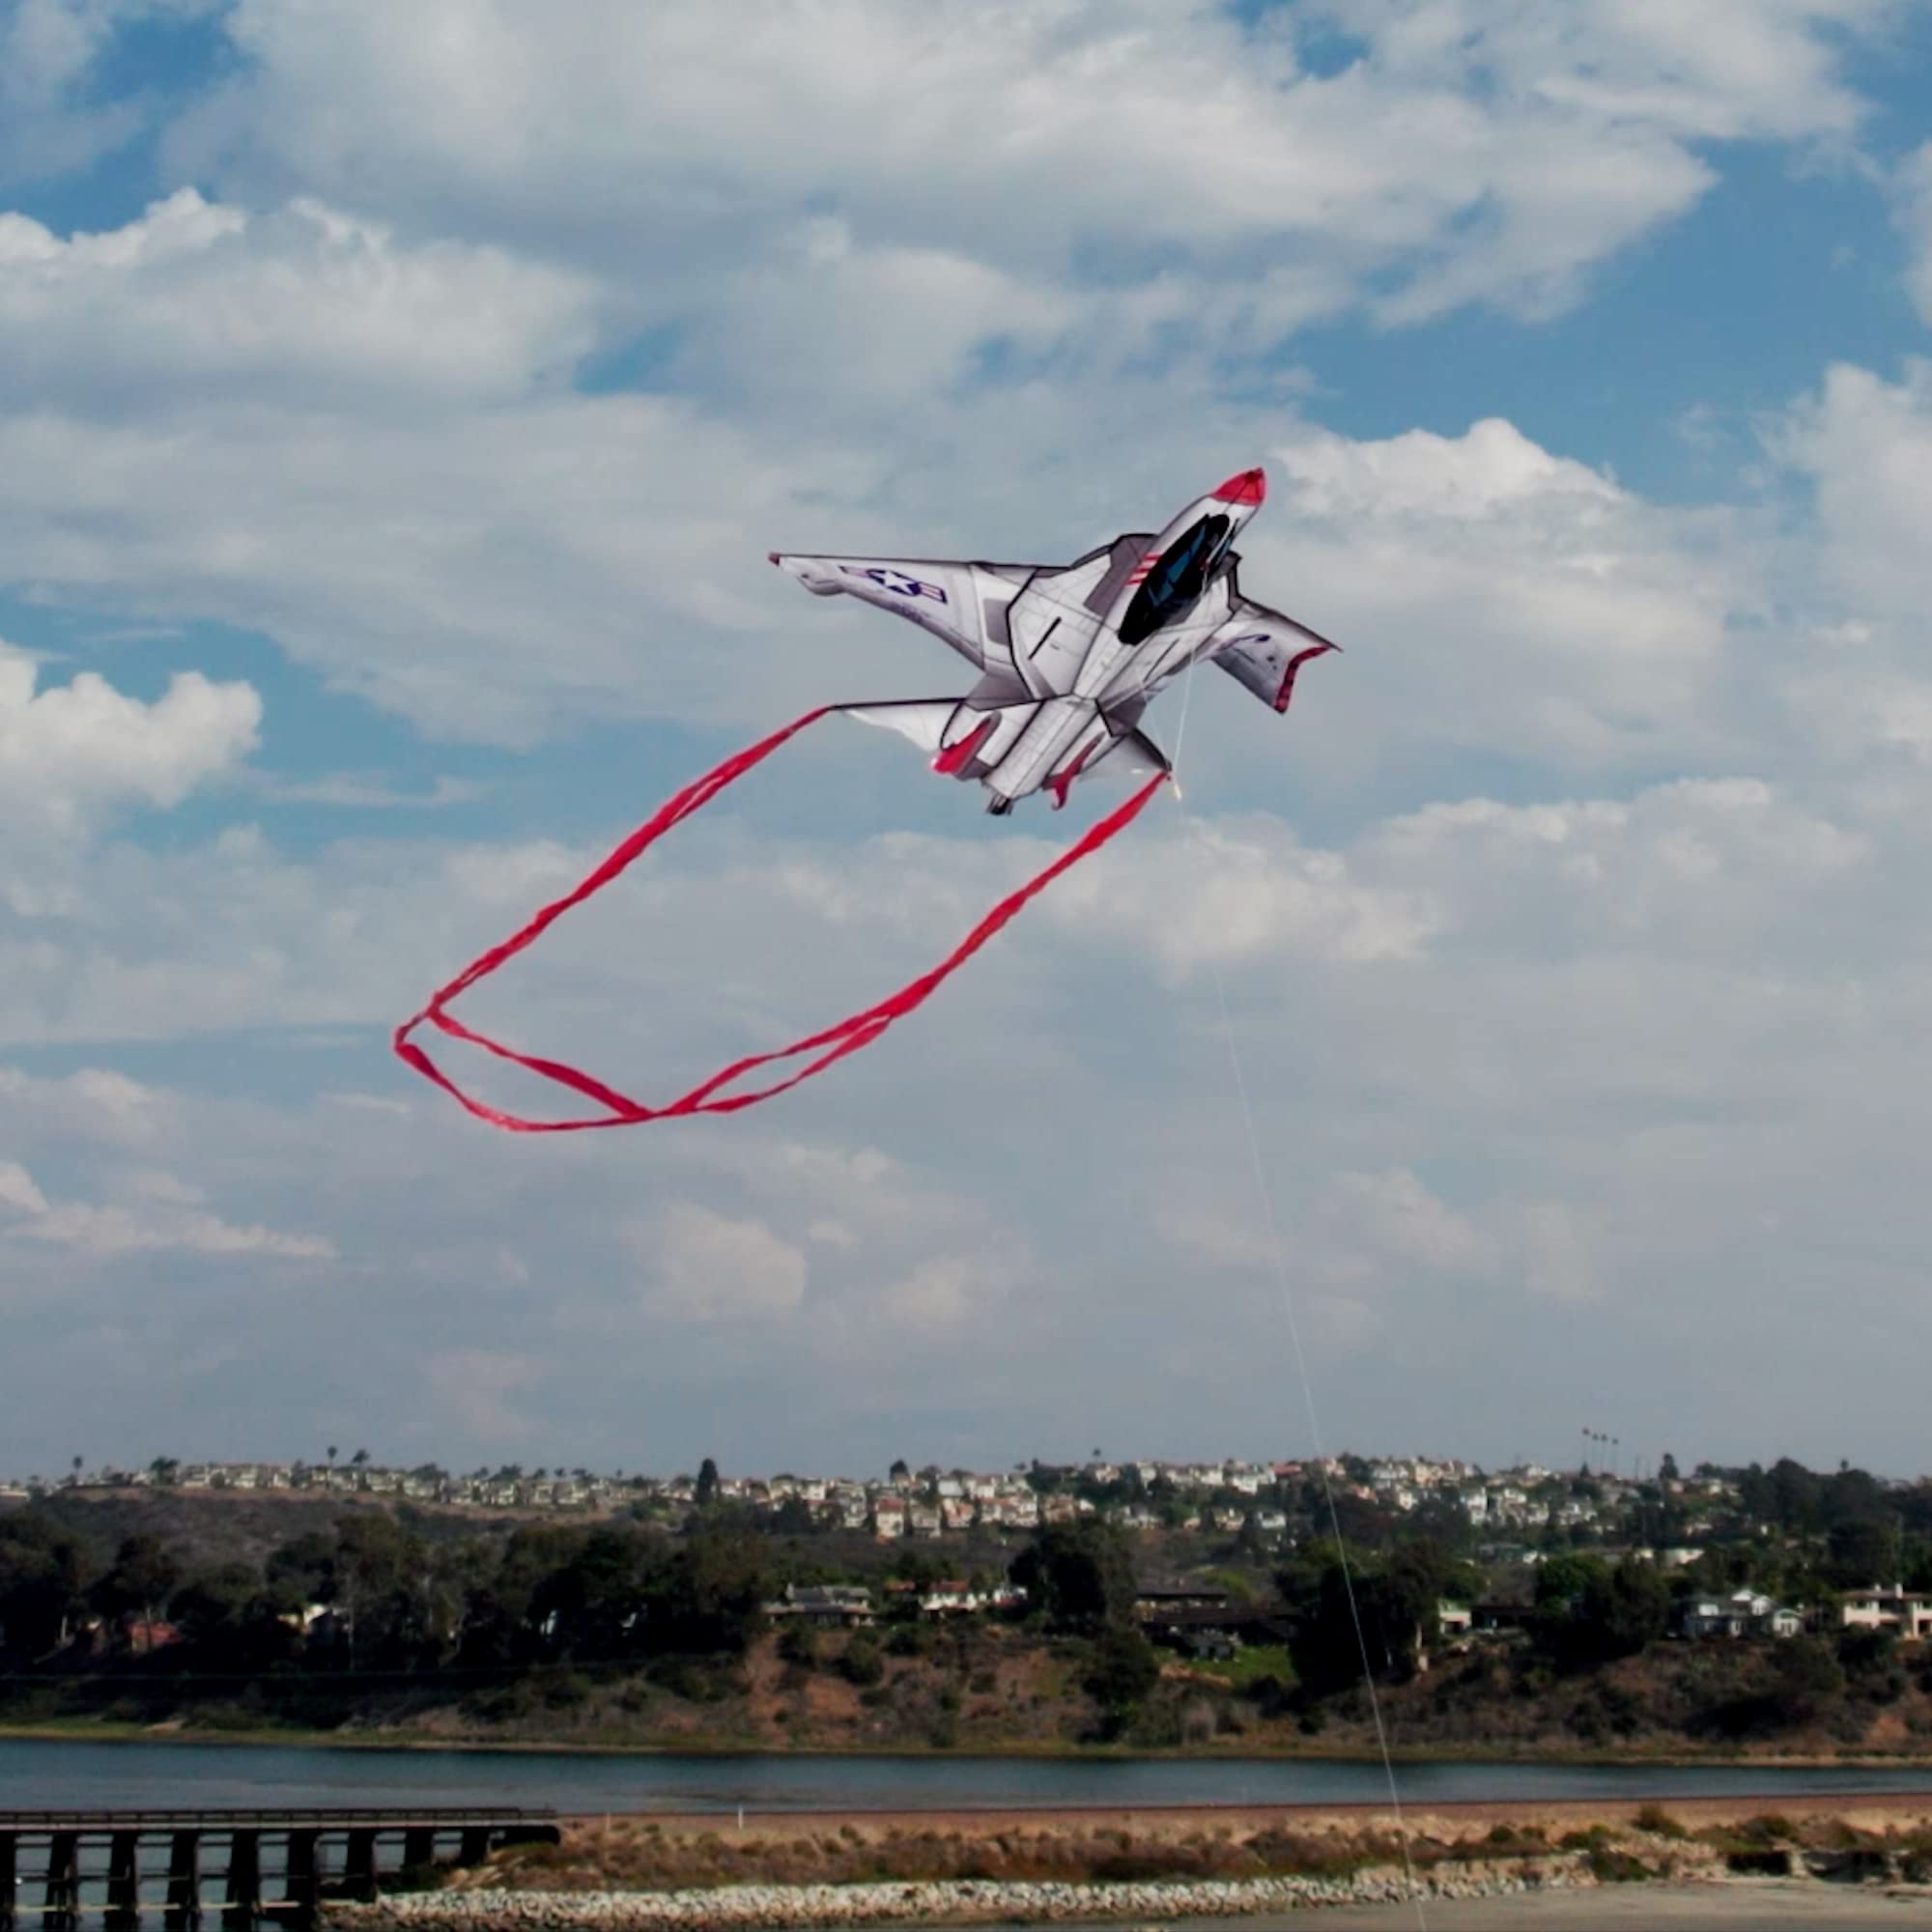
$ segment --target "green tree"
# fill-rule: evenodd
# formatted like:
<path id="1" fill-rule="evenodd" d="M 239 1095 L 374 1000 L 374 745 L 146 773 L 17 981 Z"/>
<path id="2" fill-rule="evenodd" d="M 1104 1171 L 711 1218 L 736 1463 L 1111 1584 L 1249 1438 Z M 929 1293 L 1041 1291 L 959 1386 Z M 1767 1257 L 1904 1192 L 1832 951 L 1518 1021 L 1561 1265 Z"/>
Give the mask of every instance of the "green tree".
<path id="1" fill-rule="evenodd" d="M 1365 1662 L 1372 1673 L 1406 1680 L 1414 1670 L 1418 1650 L 1434 1638 L 1439 1601 L 1461 1581 L 1462 1569 L 1432 1544 L 1406 1545 L 1385 1561 L 1357 1554 L 1348 1559 L 1343 1548 L 1332 1542 L 1305 1550 L 1276 1579 L 1294 1623 L 1290 1648 L 1298 1677 L 1314 1695 L 1325 1695 L 1361 1681 Z"/>
<path id="2" fill-rule="evenodd" d="M 662 1539 L 619 1527 L 599 1527 L 578 1536 L 566 1559 L 548 1572 L 533 1591 L 529 1616 L 549 1634 L 554 1646 L 569 1658 L 586 1660 L 612 1658 L 643 1649 L 650 1596 L 664 1564 Z"/>
<path id="3" fill-rule="evenodd" d="M 333 1602 L 336 1577 L 336 1543 L 333 1537 L 322 1531 L 308 1530 L 273 1550 L 265 1565 L 265 1592 L 275 1611 L 296 1612 L 312 1604 Z"/>
<path id="4" fill-rule="evenodd" d="M 1585 1588 L 1577 1618 L 1590 1655 L 1600 1662 L 1638 1653 L 1667 1634 L 1671 1598 L 1666 1578 L 1651 1565 L 1626 1558 L 1605 1574 L 1592 1578 Z"/>
<path id="5" fill-rule="evenodd" d="M 56 1519 L 32 1506 L 0 1516 L 0 1652 L 31 1660 L 46 1655 L 68 1641 L 71 1621 L 84 1605 L 82 1553 L 77 1538 Z"/>
<path id="6" fill-rule="evenodd" d="M 417 1570 L 421 1552 L 386 1510 L 363 1508 L 338 1520 L 332 1600 L 347 1620 L 352 1668 L 385 1653 L 400 1659 L 421 1633 L 409 1587 Z"/>
<path id="7" fill-rule="evenodd" d="M 652 1581 L 647 1605 L 647 1636 L 651 1650 L 704 1654 L 742 1654 L 760 1626 L 767 1582 L 760 1544 L 752 1537 L 731 1529 L 702 1530 L 684 1538 Z"/>
<path id="8" fill-rule="evenodd" d="M 1029 1608 L 1041 1611 L 1051 1627 L 1093 1634 L 1130 1622 L 1136 1591 L 1131 1551 L 1123 1533 L 1116 1525 L 1092 1520 L 1045 1525 L 1011 1564 L 1011 1579 L 1028 1593 Z"/>
<path id="9" fill-rule="evenodd" d="M 694 1490 L 695 1505 L 700 1509 L 706 1508 L 716 1501 L 719 1488 L 719 1471 L 715 1461 L 707 1455 L 701 1462 Z"/>
<path id="10" fill-rule="evenodd" d="M 175 1593 L 170 1605 L 172 1619 L 189 1640 L 203 1641 L 233 1634 L 260 1602 L 263 1577 L 247 1563 L 232 1562 L 194 1572 Z"/>
<path id="11" fill-rule="evenodd" d="M 152 1646 L 152 1627 L 158 1619 L 181 1579 L 180 1569 L 171 1551 L 155 1535 L 136 1534 L 123 1540 L 111 1569 L 98 1581 L 90 1595 L 95 1607 L 109 1618 L 137 1612 L 144 1634 L 141 1649 Z"/>
<path id="12" fill-rule="evenodd" d="M 1828 1535 L 1829 1557 L 1824 1570 L 1828 1579 L 1837 1588 L 1848 1589 L 1886 1584 L 1898 1579 L 1900 1540 L 1897 1518 L 1874 1516 L 1848 1517 L 1833 1523 Z"/>
<path id="13" fill-rule="evenodd" d="M 793 1537 L 815 1534 L 819 1528 L 819 1522 L 811 1505 L 802 1497 L 794 1494 L 785 1497 L 768 1519 L 771 1534 Z"/>
<path id="14" fill-rule="evenodd" d="M 1551 1559 L 1539 1573 L 1536 1587 L 1536 1635 L 1546 1653 L 1567 1666 L 1583 1667 L 1639 1652 L 1667 1633 L 1671 1600 L 1669 1582 L 1653 1565 L 1627 1558 L 1611 1566 L 1596 1555 L 1578 1553 Z"/>

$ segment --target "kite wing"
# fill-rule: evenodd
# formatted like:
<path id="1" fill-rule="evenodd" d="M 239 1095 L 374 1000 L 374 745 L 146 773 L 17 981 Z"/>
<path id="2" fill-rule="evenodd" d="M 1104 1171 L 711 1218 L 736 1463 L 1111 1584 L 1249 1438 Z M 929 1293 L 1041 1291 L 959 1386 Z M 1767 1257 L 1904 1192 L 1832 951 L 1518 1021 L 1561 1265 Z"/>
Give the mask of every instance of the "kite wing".
<path id="1" fill-rule="evenodd" d="M 1279 713 L 1288 710 L 1297 670 L 1308 659 L 1341 647 L 1293 617 L 1236 596 L 1231 617 L 1220 626 L 1208 651 L 1222 668 Z"/>
<path id="2" fill-rule="evenodd" d="M 769 560 L 819 596 L 848 594 L 919 623 L 981 670 L 1012 672 L 1013 657 L 1007 622 L 1008 608 L 1029 579 L 1057 570 L 1059 566 L 928 559 L 904 559 L 772 553 Z"/>

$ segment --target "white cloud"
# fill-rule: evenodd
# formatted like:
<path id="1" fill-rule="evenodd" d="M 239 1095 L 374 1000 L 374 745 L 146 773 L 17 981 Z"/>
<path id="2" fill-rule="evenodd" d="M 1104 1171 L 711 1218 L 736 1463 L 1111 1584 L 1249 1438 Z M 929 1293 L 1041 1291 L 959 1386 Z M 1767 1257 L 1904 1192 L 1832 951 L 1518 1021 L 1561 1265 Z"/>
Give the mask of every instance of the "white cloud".
<path id="1" fill-rule="evenodd" d="M 536 1434 L 535 1424 L 508 1399 L 539 1380 L 538 1366 L 526 1355 L 483 1350 L 441 1350 L 431 1354 L 423 1365 L 431 1406 L 441 1427 L 457 1432 L 471 1445 L 507 1445 L 526 1441 Z"/>
<path id="2" fill-rule="evenodd" d="M 655 1311 L 681 1321 L 703 1323 L 782 1316 L 802 1306 L 809 1273 L 805 1254 L 760 1221 L 730 1218 L 690 1202 L 668 1206 L 653 1224 L 632 1231 L 629 1245 L 643 1275 L 645 1301 Z"/>
<path id="3" fill-rule="evenodd" d="M 20 1164 L 0 1160 L 0 1208 L 12 1211 L 4 1233 L 13 1237 L 78 1250 L 98 1260 L 166 1249 L 211 1256 L 249 1254 L 295 1260 L 327 1260 L 336 1257 L 334 1242 L 317 1236 L 290 1234 L 261 1226 L 231 1223 L 200 1207 L 203 1191 L 169 1174 L 141 1170 L 127 1179 L 128 1203 L 50 1201 Z"/>
<path id="4" fill-rule="evenodd" d="M 1596 1215 L 1564 1203 L 1542 1203 L 1521 1207 L 1512 1216 L 1525 1284 L 1532 1293 L 1568 1302 L 1593 1299 L 1602 1293 L 1601 1268 L 1607 1244 Z"/>
<path id="5" fill-rule="evenodd" d="M 1924 1065 L 1917 982 L 1932 714 L 1918 648 L 1932 496 L 1927 379 L 1835 372 L 1776 447 L 1818 487 L 1816 524 L 1653 501 L 1476 404 L 1467 429 L 1351 439 L 1298 420 L 1318 384 L 1277 354 L 1312 319 L 1409 320 L 1473 301 L 1538 316 L 1575 298 L 1593 269 L 1708 192 L 1728 140 L 1842 142 L 1859 129 L 1841 50 L 1885 13 L 1859 0 L 1346 3 L 1264 15 L 1159 4 L 638 10 L 600 0 L 555 22 L 472 0 L 403 9 L 242 0 L 233 81 L 168 144 L 161 182 L 203 181 L 102 236 L 0 221 L 0 577 L 129 631 L 208 617 L 246 628 L 434 731 L 525 745 L 586 720 L 768 724 L 810 697 L 952 687 L 951 661 L 891 620 L 793 597 L 760 560 L 773 544 L 1065 556 L 1259 455 L 1274 496 L 1245 542 L 1244 587 L 1342 638 L 1284 726 L 1216 675 L 1193 692 L 1188 799 L 1074 874 L 891 1039 L 765 1115 L 536 1145 L 492 1138 L 384 1061 L 381 1027 L 586 861 L 561 812 L 515 841 L 365 838 L 296 853 L 254 828 L 68 858 L 15 839 L 0 863 L 0 1035 L 35 1043 L 262 1035 L 173 1093 L 102 1067 L 65 1080 L 0 1071 L 10 1304 L 47 1313 L 43 1433 L 90 1338 L 112 1334 L 127 1416 L 214 1415 L 191 1365 L 235 1358 L 219 1427 L 304 1428 L 341 1405 L 345 1340 L 382 1320 L 398 1368 L 356 1358 L 356 1387 L 399 1413 L 430 1361 L 425 1426 L 678 1463 L 730 1393 L 751 1453 L 954 1434 L 972 1456 L 1041 1430 L 1284 1429 L 1271 1264 L 1219 1030 L 1218 969 L 1307 1329 L 1362 1437 L 1560 1410 L 1586 1371 L 1745 1432 L 1831 1385 L 1804 1311 L 1868 1285 L 1881 1333 L 1914 1335 Z M 1060 823 L 860 840 L 816 791 L 821 833 L 707 820 L 465 1008 L 481 1022 L 661 1092 L 737 1048 L 786 1037 L 919 969 L 1060 842 Z M 45 691 L 0 658 L 0 798 L 92 827 L 116 806 L 171 803 L 238 770 L 257 724 L 247 687 L 193 684 L 144 704 L 97 680 Z M 107 14 L 85 7 L 14 70 L 47 113 L 83 114 Z M 826 732 L 789 775 L 844 783 L 878 824 L 923 776 Z M 329 1309 L 288 1295 L 259 1323 L 234 1257 L 317 1261 L 335 1243 Z M 570 362 L 648 329 L 665 358 L 624 395 L 559 394 Z M 249 1107 L 206 1090 L 276 1081 L 294 1029 L 328 1102 Z M 279 804 L 394 805 L 380 772 L 263 789 Z M 1768 1356 L 1739 1397 L 1697 1366 L 1763 1336 Z M 1309 73 L 1296 36 L 1325 19 L 1358 55 Z M 1681 1327 L 1668 1350 L 1627 1319 L 1647 1294 Z M 946 1375 L 887 1375 L 925 1348 Z M 530 1341 L 529 1283 L 555 1317 Z"/>
<path id="6" fill-rule="evenodd" d="M 1932 323 L 1932 141 L 1926 141 L 1898 162 L 1891 181 L 1895 221 L 1904 234 L 1909 253 L 1905 279 L 1907 290 L 1921 319 Z"/>
<path id="7" fill-rule="evenodd" d="M 139 103 L 128 99 L 93 105 L 85 98 L 90 73 L 111 40 L 117 16 L 129 11 L 113 0 L 17 0 L 0 19 L 0 181 L 48 179 L 88 164 L 129 138 L 145 119 Z"/>
<path id="8" fill-rule="evenodd" d="M 68 684 L 38 691 L 34 659 L 0 640 L 0 807 L 15 824 L 71 831 L 109 808 L 136 801 L 162 808 L 176 806 L 196 787 L 233 768 L 256 746 L 261 701 L 247 683 L 214 683 L 197 671 L 179 672 L 159 698 L 148 703 L 123 695 L 95 672 L 79 672 Z"/>
<path id="9" fill-rule="evenodd" d="M 0 1160 L 0 1208 L 17 1214 L 40 1216 L 47 1212 L 48 1205 L 45 1198 L 25 1169 L 16 1162 Z"/>
<path id="10" fill-rule="evenodd" d="M 1420 752 L 1500 751 L 1533 765 L 1570 770 L 1706 753 L 1725 736 L 1724 719 L 1707 700 L 1725 675 L 1729 626 L 1762 605 L 1750 527 L 1736 514 L 1654 507 L 1585 465 L 1548 453 L 1505 421 L 1486 419 L 1457 438 L 1419 431 L 1364 442 L 1309 427 L 1275 441 L 1286 485 L 1243 545 L 1253 555 L 1243 581 L 1256 586 L 1293 585 L 1275 600 L 1353 650 L 1308 691 L 1308 709 L 1321 705 L 1321 728 L 1298 754 L 1326 759 L 1391 768 Z"/>
<path id="11" fill-rule="evenodd" d="M 1267 16 L 1250 29 L 1207 4 L 935 5 L 913 10 L 870 0 L 671 14 L 599 1 L 540 28 L 507 9 L 434 0 L 407 19 L 377 4 L 333 8 L 326 19 L 286 0 L 242 0 L 228 25 L 247 60 L 243 73 L 177 134 L 177 164 L 265 185 L 300 180 L 355 202 L 375 189 L 425 218 L 539 234 L 614 264 L 643 248 L 678 264 L 681 289 L 727 272 L 800 209 L 797 156 L 811 156 L 811 182 L 873 244 L 949 250 L 1056 279 L 1083 249 L 1132 271 L 1155 260 L 1245 272 L 1264 246 L 1324 258 L 1351 277 L 1396 265 L 1421 276 L 1398 301 L 1412 311 L 1476 297 L 1544 307 L 1566 297 L 1577 271 L 1692 203 L 1712 180 L 1692 143 L 1844 134 L 1860 106 L 1838 76 L 1834 35 L 1885 17 L 1869 0 L 1721 9 L 1689 26 L 1662 7 L 1609 0 L 1567 10 L 1560 23 L 1531 5 L 1472 9 L 1463 0 L 1319 9 L 1362 40 L 1363 58 L 1325 78 L 1299 66 L 1293 16 Z"/>
<path id="12" fill-rule="evenodd" d="M 1495 1265 L 1494 1243 L 1476 1226 L 1434 1194 L 1409 1170 L 1395 1168 L 1377 1173 L 1346 1173 L 1337 1178 L 1337 1194 L 1348 1219 L 1364 1237 L 1389 1255 L 1447 1273 L 1482 1272 Z"/>
<path id="13" fill-rule="evenodd" d="M 8 1230 L 15 1236 L 76 1249 L 103 1258 L 157 1250 L 175 1250 L 210 1256 L 257 1255 L 295 1260 L 329 1260 L 338 1253 L 332 1240 L 317 1236 L 286 1233 L 257 1225 L 237 1225 L 206 1212 L 70 1202 L 49 1205 L 44 1211 Z"/>
<path id="14" fill-rule="evenodd" d="M 1151 954 L 1170 981 L 1211 963 L 1287 963 L 1301 957 L 1354 963 L 1416 958 L 1438 921 L 1426 887 L 1392 893 L 1358 879 L 1342 854 L 1305 848 L 1278 820 L 1189 820 L 1180 831 L 1143 836 L 1110 867 L 1082 868 L 1060 882 L 1043 909 L 1049 922 L 1063 928 L 1129 940 Z"/>
<path id="15" fill-rule="evenodd" d="M 598 714 L 769 716 L 775 700 L 823 685 L 824 668 L 808 658 L 771 665 L 771 680 L 750 677 L 741 637 L 777 590 L 746 520 L 773 517 L 779 461 L 738 432 L 661 399 L 570 397 L 449 417 L 428 427 L 379 411 L 346 421 L 298 412 L 202 410 L 168 422 L 101 423 L 46 412 L 0 417 L 0 574 L 155 616 L 201 615 L 262 631 L 339 682 L 448 732 L 526 744 L 558 722 Z"/>
<path id="16" fill-rule="evenodd" d="M 931 1256 L 920 1261 L 904 1278 L 889 1287 L 880 1298 L 883 1311 L 895 1324 L 923 1330 L 954 1330 L 966 1321 L 990 1318 L 999 1298 L 998 1287 L 970 1257 Z"/>
<path id="17" fill-rule="evenodd" d="M 1924 692 L 1922 619 L 1932 589 L 1932 562 L 1923 536 L 1932 509 L 1932 362 L 1908 357 L 1895 384 L 1856 366 L 1838 364 L 1828 370 L 1818 392 L 1796 405 L 1774 437 L 1774 451 L 1810 482 L 1815 504 L 1818 567 L 1836 601 L 1837 627 L 1814 650 L 1793 693 L 1805 717 L 1821 712 L 1826 734 L 1861 725 L 1841 747 L 1858 754 L 1875 739 L 1918 750 Z"/>
<path id="18" fill-rule="evenodd" d="M 1870 889 L 1874 842 L 1870 831 L 1807 809 L 1760 779 L 1678 781 L 1647 789 L 1627 800 L 1597 798 L 1515 807 L 1481 798 L 1433 806 L 1372 827 L 1351 858 L 1367 878 L 1435 890 L 1465 944 L 1583 956 L 1641 946 L 1681 958 L 1732 955 L 1750 939 L 1780 940 L 1793 957 L 1820 904 Z"/>
<path id="19" fill-rule="evenodd" d="M 33 1076 L 17 1068 L 0 1065 L 0 1102 L 6 1102 L 16 1118 L 33 1120 L 41 1129 L 113 1146 L 133 1147 L 152 1142 L 174 1125 L 178 1114 L 170 1096 L 108 1067 L 85 1067 L 58 1079 Z"/>
<path id="20" fill-rule="evenodd" d="M 280 409 L 376 390 L 387 412 L 458 397 L 485 400 L 523 393 L 542 378 L 560 379 L 594 341 L 595 292 L 580 277 L 513 256 L 500 247 L 441 242 L 404 246 L 387 227 L 302 196 L 265 215 L 213 203 L 184 187 L 118 230 L 62 238 L 21 213 L 0 213 L 0 399 L 114 418 L 269 400 Z"/>

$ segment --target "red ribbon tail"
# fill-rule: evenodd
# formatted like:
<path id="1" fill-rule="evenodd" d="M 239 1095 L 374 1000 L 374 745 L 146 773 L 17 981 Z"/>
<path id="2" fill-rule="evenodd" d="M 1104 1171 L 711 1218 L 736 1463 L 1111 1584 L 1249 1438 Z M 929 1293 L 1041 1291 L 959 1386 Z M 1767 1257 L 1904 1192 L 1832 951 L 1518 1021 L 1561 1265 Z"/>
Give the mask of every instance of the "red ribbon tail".
<path id="1" fill-rule="evenodd" d="M 507 938 L 489 949 L 431 996 L 423 1009 L 393 1031 L 392 1049 L 401 1060 L 480 1120 L 507 1131 L 536 1133 L 575 1131 L 642 1123 L 652 1120 L 735 1112 L 781 1094 L 881 1037 L 895 1021 L 915 1010 L 1053 880 L 1125 830 L 1167 778 L 1157 773 L 1026 882 L 997 901 L 954 948 L 931 968 L 876 1003 L 784 1046 L 736 1059 L 662 1107 L 649 1107 L 569 1064 L 520 1051 L 469 1027 L 446 1011 L 450 1002 L 533 943 L 555 920 L 615 880 L 649 847 L 807 726 L 843 706 L 826 705 L 812 710 L 740 751 L 673 794 L 569 892 L 543 906 Z M 506 1112 L 474 1098 L 443 1072 L 412 1036 L 425 1021 L 442 1033 L 567 1089 L 604 1110 L 599 1114 L 541 1121 Z M 764 1086 L 733 1094 L 724 1091 L 747 1074 L 808 1055 L 807 1064 Z"/>

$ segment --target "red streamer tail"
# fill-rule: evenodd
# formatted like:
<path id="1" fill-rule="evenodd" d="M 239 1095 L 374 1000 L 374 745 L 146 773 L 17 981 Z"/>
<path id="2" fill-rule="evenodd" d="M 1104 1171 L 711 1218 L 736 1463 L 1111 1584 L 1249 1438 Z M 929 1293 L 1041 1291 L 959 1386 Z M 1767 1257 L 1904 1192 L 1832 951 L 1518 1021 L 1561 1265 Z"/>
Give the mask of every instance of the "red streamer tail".
<path id="1" fill-rule="evenodd" d="M 665 1105 L 653 1107 L 632 1098 L 593 1075 L 560 1062 L 517 1050 L 466 1025 L 446 1009 L 450 1002 L 529 946 L 558 918 L 618 878 L 648 848 L 808 726 L 843 706 L 828 705 L 811 710 L 734 754 L 676 792 L 569 892 L 540 908 L 521 928 L 475 958 L 393 1033 L 392 1048 L 403 1061 L 482 1121 L 505 1130 L 528 1133 L 565 1132 L 637 1124 L 663 1119 L 739 1111 L 782 1094 L 878 1039 L 895 1020 L 915 1010 L 1054 879 L 1118 836 L 1139 813 L 1167 776 L 1157 773 L 1038 872 L 996 903 L 940 962 L 873 1005 L 786 1045 L 736 1059 Z M 578 1118 L 537 1120 L 498 1110 L 462 1090 L 411 1037 L 425 1022 L 448 1037 L 516 1065 L 589 1100 L 605 1111 Z M 745 1075 L 807 1056 L 805 1065 L 750 1091 L 725 1093 Z"/>

